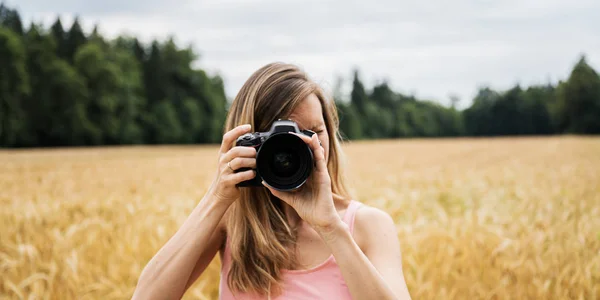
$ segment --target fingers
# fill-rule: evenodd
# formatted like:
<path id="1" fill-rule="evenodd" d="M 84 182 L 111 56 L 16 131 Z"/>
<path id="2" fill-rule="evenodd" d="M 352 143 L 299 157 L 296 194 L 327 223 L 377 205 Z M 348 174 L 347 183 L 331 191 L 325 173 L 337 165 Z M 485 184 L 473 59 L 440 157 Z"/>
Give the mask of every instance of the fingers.
<path id="1" fill-rule="evenodd" d="M 310 144 L 312 140 L 312 136 L 313 137 L 317 135 L 315 134 L 314 134 L 310 137 L 304 134 L 300 134 L 293 132 L 289 132 L 301 138 L 305 143 Z"/>
<path id="2" fill-rule="evenodd" d="M 237 170 L 243 168 L 256 168 L 256 159 L 252 157 L 253 158 L 245 157 L 237 157 L 235 158 L 229 162 L 230 165 L 233 170 Z"/>
<path id="3" fill-rule="evenodd" d="M 312 150 L 313 150 L 315 157 L 317 161 L 324 161 L 325 158 L 324 153 L 324 149 L 321 144 L 316 133 L 312 137 L 310 145 Z"/>
<path id="4" fill-rule="evenodd" d="M 256 149 L 252 147 L 242 146 L 236 146 L 223 155 L 221 163 L 226 163 L 230 162 L 237 157 L 241 157 L 254 158 L 256 157 Z"/>
<path id="5" fill-rule="evenodd" d="M 308 137 L 308 136 L 295 133 L 294 134 L 299 137 L 306 143 L 307 143 L 313 152 L 314 157 L 318 168 L 326 168 L 325 161 L 325 156 L 324 149 L 321 144 L 318 138 L 317 134 L 313 134 L 312 137 Z"/>
<path id="6" fill-rule="evenodd" d="M 234 185 L 239 183 L 243 181 L 251 180 L 252 179 L 256 176 L 256 172 L 253 170 L 247 170 L 241 172 L 235 173 L 231 173 L 226 180 L 229 184 Z"/>
<path id="7" fill-rule="evenodd" d="M 251 124 L 246 124 L 238 126 L 224 134 L 223 137 L 220 150 L 221 153 L 225 153 L 229 151 L 233 146 L 234 141 L 239 137 L 244 134 L 249 132 L 251 128 Z"/>

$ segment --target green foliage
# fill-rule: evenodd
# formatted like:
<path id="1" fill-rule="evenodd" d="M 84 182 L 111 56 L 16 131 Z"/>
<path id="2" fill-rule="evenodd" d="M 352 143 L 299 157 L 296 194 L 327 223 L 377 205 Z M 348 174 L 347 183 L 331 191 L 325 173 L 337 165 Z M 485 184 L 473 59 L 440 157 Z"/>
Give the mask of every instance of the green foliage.
<path id="1" fill-rule="evenodd" d="M 600 78 L 596 72 L 587 64 L 585 57 L 581 58 L 572 71 L 567 81 L 561 86 L 558 98 L 560 110 L 558 113 L 560 118 L 560 128 L 566 132 L 571 133 L 600 134 Z"/>
<path id="2" fill-rule="evenodd" d="M 172 38 L 162 42 L 155 40 L 146 45 L 134 37 L 120 36 L 111 40 L 104 38 L 95 27 L 89 35 L 83 31 L 77 17 L 66 33 L 59 17 L 48 29 L 33 23 L 25 30 L 18 12 L 0 4 L 0 147 L 12 147 L 184 143 L 220 143 L 228 105 L 222 78 L 194 67 L 198 55 L 190 48 L 179 48 Z M 339 115 L 340 135 L 345 139 L 367 139 L 429 137 L 521 135 L 539 135 L 563 133 L 600 134 L 600 78 L 582 55 L 566 80 L 555 85 L 515 86 L 505 91 L 496 91 L 488 87 L 480 88 L 470 107 L 461 111 L 456 109 L 457 97 L 450 97 L 451 107 L 395 92 L 385 80 L 368 89 L 362 81 L 356 68 L 353 72 L 351 92 L 347 100 L 341 93 L 342 79 L 337 80 L 334 95 Z"/>
<path id="3" fill-rule="evenodd" d="M 361 127 L 360 117 L 352 104 L 346 103 L 340 101 L 336 99 L 336 106 L 338 111 L 339 123 L 340 132 L 342 139 L 346 140 L 355 139 L 360 139 L 362 136 L 362 131 Z"/>
<path id="4" fill-rule="evenodd" d="M 479 136 L 490 134 L 492 123 L 492 113 L 491 109 L 492 107 L 499 97 L 498 93 L 485 86 L 484 88 L 479 89 L 478 93 L 474 99 L 472 105 L 467 109 L 463 113 L 465 124 L 465 129 L 468 135 Z"/>
<path id="5" fill-rule="evenodd" d="M 87 112 L 86 107 L 89 102 L 89 94 L 86 88 L 84 79 L 78 74 L 76 70 L 65 61 L 61 59 L 57 59 L 53 61 L 49 71 L 52 77 L 50 84 L 49 99 L 51 102 L 49 109 L 50 113 L 50 123 L 47 134 L 50 139 L 48 144 L 53 145 L 72 145 L 95 144 L 101 139 L 102 132 L 91 122 Z"/>
<path id="6" fill-rule="evenodd" d="M 355 70 L 353 79 L 351 97 L 350 102 L 358 111 L 363 112 L 366 110 L 366 105 L 369 101 L 368 97 L 365 90 L 364 86 L 359 77 L 358 70 Z"/>
<path id="7" fill-rule="evenodd" d="M 463 111 L 456 110 L 453 105 L 449 108 L 430 101 L 419 100 L 412 97 L 396 93 L 390 89 L 386 81 L 374 86 L 370 93 L 366 90 L 356 70 L 353 75 L 350 101 L 346 102 L 342 99 L 335 99 L 340 104 L 340 129 L 344 136 L 354 139 L 365 138 L 424 137 L 446 137 L 466 135 L 473 136 L 526 135 L 543 135 L 561 133 L 592 134 L 600 134 L 600 77 L 586 62 L 583 56 L 574 67 L 568 80 L 555 86 L 549 84 L 528 87 L 524 89 L 518 85 L 505 91 L 495 91 L 488 87 L 481 87 L 474 99 L 472 105 Z M 458 102 L 454 96 L 453 103 Z M 360 134 L 356 133 L 359 127 Z"/>
<path id="8" fill-rule="evenodd" d="M 31 24 L 24 35 L 15 30 L 19 13 L 0 5 L 0 104 L 0 147 L 14 147 L 166 143 L 200 143 L 220 141 L 227 108 L 227 100 L 222 79 L 218 76 L 210 76 L 202 70 L 192 67 L 197 57 L 192 48 L 179 48 L 171 38 L 164 42 L 152 41 L 148 47 L 134 37 L 120 36 L 112 40 L 105 39 L 96 28 L 88 35 L 84 33 L 77 17 L 66 33 L 60 18 L 56 20 L 47 31 L 39 25 Z"/>
<path id="9" fill-rule="evenodd" d="M 21 136 L 23 146 L 48 145 L 48 132 L 51 127 L 49 122 L 52 112 L 51 108 L 52 102 L 50 98 L 52 80 L 56 79 L 51 71 L 55 63 L 56 57 L 55 52 L 56 46 L 53 39 L 40 33 L 40 29 L 34 24 L 32 24 L 24 39 L 26 47 L 26 53 L 27 59 L 26 63 L 27 73 L 32 75 L 30 79 L 31 92 L 29 96 L 24 99 L 23 108 L 26 115 L 26 119 L 31 121 L 25 123 L 27 128 Z"/>
<path id="10" fill-rule="evenodd" d="M 22 103 L 28 95 L 30 91 L 29 79 L 25 68 L 26 64 L 25 50 L 20 37 L 11 30 L 0 26 L 0 145 L 14 146 L 18 144 L 18 138 L 22 133 L 25 126 L 25 121 Z"/>
<path id="11" fill-rule="evenodd" d="M 0 26 L 5 27 L 11 30 L 18 35 L 21 36 L 24 34 L 24 31 L 20 15 L 17 10 L 12 10 L 7 7 L 2 3 L 0 3 Z"/>
<path id="12" fill-rule="evenodd" d="M 193 143 L 199 140 L 203 140 L 202 131 L 203 127 L 205 127 L 202 122 L 205 120 L 204 112 L 199 103 L 194 98 L 188 98 L 183 101 L 180 113 L 179 112 L 181 125 L 185 129 L 186 133 L 182 138 L 182 143 Z"/>
<path id="13" fill-rule="evenodd" d="M 119 125 L 117 143 L 126 144 L 140 144 L 144 143 L 144 131 L 142 123 L 142 116 L 146 109 L 146 100 L 143 96 L 143 74 L 141 64 L 129 50 L 129 48 L 120 46 L 118 39 L 109 54 L 109 58 L 116 67 L 118 74 L 116 87 L 119 106 L 117 110 L 117 116 L 119 119 Z"/>
<path id="14" fill-rule="evenodd" d="M 50 29 L 51 30 L 51 34 L 55 40 L 56 46 L 57 44 L 56 51 L 57 56 L 64 59 L 68 58 L 67 51 L 67 34 L 66 34 L 60 18 L 57 19 L 53 24 Z"/>
<path id="15" fill-rule="evenodd" d="M 464 111 L 464 118 L 467 134 L 477 136 L 520 135 L 542 135 L 556 133 L 555 122 L 552 117 L 551 109 L 555 102 L 555 88 L 551 86 L 532 86 L 524 90 L 518 85 L 505 92 L 499 93 L 486 87 L 480 89 L 471 107 Z"/>
<path id="16" fill-rule="evenodd" d="M 555 97 L 555 88 L 550 85 L 546 86 L 533 86 L 528 88 L 524 93 L 523 97 L 526 104 L 525 109 L 527 113 L 526 117 L 528 121 L 525 131 L 528 134 L 534 134 L 541 135 L 550 134 L 556 132 L 555 126 L 551 114 L 551 107 L 556 102 Z"/>
<path id="17" fill-rule="evenodd" d="M 167 144 L 179 142 L 183 135 L 183 128 L 180 121 L 177 116 L 177 112 L 172 104 L 167 101 L 162 101 L 153 105 L 151 114 L 152 118 L 152 123 L 154 135 L 154 142 L 158 144 Z"/>
<path id="18" fill-rule="evenodd" d="M 79 23 L 79 19 L 76 18 L 72 25 L 70 29 L 66 34 L 65 41 L 65 55 L 68 60 L 72 62 L 77 51 L 79 47 L 80 47 L 86 43 L 87 39 Z"/>
<path id="19" fill-rule="evenodd" d="M 453 108 L 446 107 L 427 101 L 419 101 L 413 97 L 394 92 L 386 82 L 376 85 L 369 94 L 355 71 L 352 86 L 351 99 L 347 102 L 337 98 L 338 106 L 340 110 L 340 130 L 343 136 L 352 139 L 377 139 L 386 138 L 411 137 L 458 136 L 464 134 L 464 127 L 461 113 Z"/>

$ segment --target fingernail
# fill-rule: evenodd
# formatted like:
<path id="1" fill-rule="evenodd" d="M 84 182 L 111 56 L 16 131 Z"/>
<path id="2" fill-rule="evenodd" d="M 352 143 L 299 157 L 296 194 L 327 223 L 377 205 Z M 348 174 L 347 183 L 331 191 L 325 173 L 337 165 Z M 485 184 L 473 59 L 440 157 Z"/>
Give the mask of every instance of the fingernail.
<path id="1" fill-rule="evenodd" d="M 251 127 L 251 125 L 249 124 L 246 124 L 242 125 L 242 128 L 245 129 L 250 129 Z"/>

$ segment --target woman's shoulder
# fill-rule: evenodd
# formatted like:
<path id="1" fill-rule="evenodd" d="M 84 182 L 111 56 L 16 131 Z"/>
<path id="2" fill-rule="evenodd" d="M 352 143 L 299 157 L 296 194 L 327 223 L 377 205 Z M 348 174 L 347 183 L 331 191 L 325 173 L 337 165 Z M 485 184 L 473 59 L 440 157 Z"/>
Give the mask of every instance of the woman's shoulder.
<path id="1" fill-rule="evenodd" d="M 356 212 L 355 221 L 355 227 L 358 229 L 367 230 L 390 229 L 392 226 L 395 230 L 395 224 L 393 219 L 390 214 L 383 210 L 379 208 L 368 205 L 358 201 L 359 207 Z"/>
<path id="2" fill-rule="evenodd" d="M 360 202 L 360 205 L 355 214 L 354 227 L 354 237 L 357 243 L 363 251 L 371 244 L 380 238 L 392 235 L 397 236 L 397 230 L 393 219 L 390 214 L 383 210 Z"/>

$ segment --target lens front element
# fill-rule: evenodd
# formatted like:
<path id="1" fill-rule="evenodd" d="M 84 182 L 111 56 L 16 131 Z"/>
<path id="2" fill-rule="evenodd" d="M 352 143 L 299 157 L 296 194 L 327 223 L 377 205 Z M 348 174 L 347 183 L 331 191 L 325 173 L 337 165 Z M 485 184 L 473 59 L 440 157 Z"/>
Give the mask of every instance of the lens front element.
<path id="1" fill-rule="evenodd" d="M 313 156 L 312 152 L 307 144 L 297 136 L 289 133 L 278 133 L 269 137 L 262 145 L 257 156 L 257 171 L 266 183 L 278 190 L 292 190 L 301 186 L 307 179 L 312 171 L 313 163 Z"/>
<path id="2" fill-rule="evenodd" d="M 291 149 L 283 149 L 273 155 L 271 161 L 272 165 L 271 167 L 275 175 L 282 177 L 287 177 L 291 176 L 298 171 L 299 165 L 299 157 L 297 153 Z"/>

